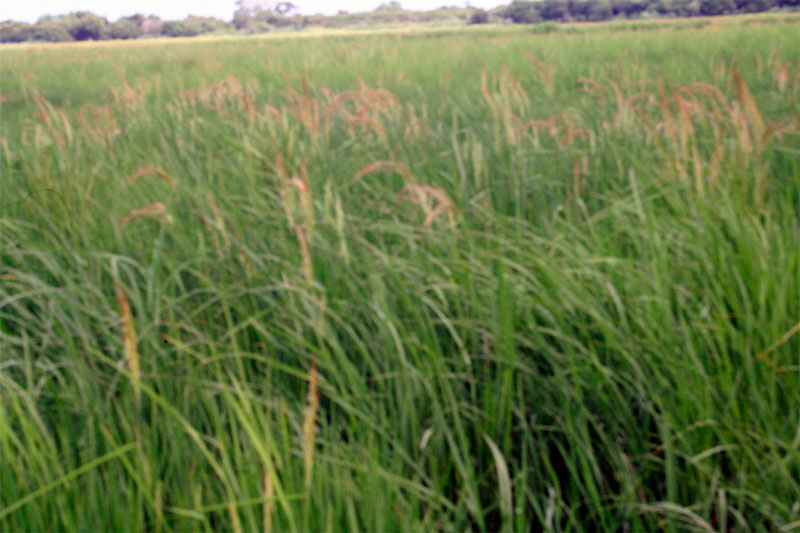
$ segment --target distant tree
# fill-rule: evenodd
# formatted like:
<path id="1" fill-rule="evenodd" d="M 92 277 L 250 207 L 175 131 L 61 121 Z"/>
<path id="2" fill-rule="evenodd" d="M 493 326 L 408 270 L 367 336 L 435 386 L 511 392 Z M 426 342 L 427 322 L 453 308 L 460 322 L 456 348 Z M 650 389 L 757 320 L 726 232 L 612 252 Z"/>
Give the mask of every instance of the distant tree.
<path id="1" fill-rule="evenodd" d="M 639 16 L 640 14 L 648 9 L 648 0 L 611 0 L 611 5 L 613 16 L 623 16 L 627 18 L 633 18 Z"/>
<path id="2" fill-rule="evenodd" d="M 0 42 L 7 43 L 15 43 L 24 42 L 32 39 L 33 25 L 27 23 L 7 20 L 0 23 Z"/>
<path id="3" fill-rule="evenodd" d="M 44 15 L 35 25 L 8 20 L 0 23 L 0 42 L 92 40 L 108 38 L 119 39 L 133 39 L 143 35 L 190 36 L 234 29 L 247 33 L 268 32 L 275 28 L 293 28 L 297 30 L 310 26 L 335 27 L 373 26 L 414 22 L 428 23 L 461 21 L 470 24 L 486 24 L 492 16 L 510 20 L 515 23 L 540 24 L 532 30 L 541 34 L 557 29 L 555 21 L 599 21 L 617 17 L 633 18 L 654 15 L 684 17 L 762 12 L 771 9 L 794 9 L 800 7 L 800 0 L 513 0 L 510 5 L 488 12 L 482 9 L 454 7 L 444 7 L 420 12 L 404 10 L 398 0 L 385 2 L 373 11 L 360 13 L 338 12 L 335 16 L 319 15 L 286 14 L 297 7 L 291 2 L 277 2 L 273 0 L 235 0 L 239 7 L 230 23 L 211 17 L 188 16 L 184 20 L 163 22 L 158 17 L 139 14 L 123 17 L 111 24 L 104 18 L 85 11 L 56 16 Z"/>
<path id="4" fill-rule="evenodd" d="M 9 20 L 0 22 L 0 42 L 11 43 L 25 42 L 31 39 L 33 30 L 33 25 L 24 22 L 20 22 Z"/>
<path id="5" fill-rule="evenodd" d="M 746 13 L 753 13 L 767 11 L 772 7 L 772 0 L 736 0 L 736 7 L 739 12 Z"/>
<path id="6" fill-rule="evenodd" d="M 239 8 L 234 14 L 232 21 L 233 26 L 238 30 L 245 30 L 250 29 L 252 21 L 252 17 L 245 11 Z"/>
<path id="7" fill-rule="evenodd" d="M 591 8 L 591 0 L 568 0 L 564 3 L 566 7 L 566 15 L 559 17 L 565 20 L 585 21 L 588 19 Z"/>
<path id="8" fill-rule="evenodd" d="M 715 16 L 734 13 L 736 9 L 736 5 L 734 0 L 700 0 L 699 7 L 699 13 L 704 16 Z"/>
<path id="9" fill-rule="evenodd" d="M 204 32 L 201 25 L 193 21 L 179 20 L 181 21 L 166 21 L 162 24 L 160 33 L 165 36 L 170 37 L 189 37 L 199 35 Z"/>
<path id="10" fill-rule="evenodd" d="M 32 28 L 31 40 L 46 42 L 65 42 L 74 40 L 67 28 L 65 24 L 57 20 L 52 19 L 42 20 L 40 19 Z"/>
<path id="11" fill-rule="evenodd" d="M 289 1 L 276 2 L 268 0 L 236 0 L 237 9 L 231 22 L 235 29 L 249 33 L 257 33 L 267 31 L 274 26 L 294 26 L 298 28 L 303 26 L 302 17 L 294 19 L 285 16 L 298 7 Z"/>
<path id="12" fill-rule="evenodd" d="M 528 24 L 540 22 L 542 19 L 536 3 L 532 2 L 515 0 L 501 13 L 501 17 L 508 19 L 517 24 Z"/>
<path id="13" fill-rule="evenodd" d="M 539 13 L 542 19 L 547 20 L 563 20 L 570 12 L 567 6 L 567 3 L 559 0 L 543 0 L 539 9 Z"/>
<path id="14" fill-rule="evenodd" d="M 475 9 L 469 19 L 469 24 L 475 25 L 476 24 L 485 24 L 489 22 L 489 15 L 487 11 L 482 9 Z"/>
<path id="15" fill-rule="evenodd" d="M 595 0 L 590 2 L 588 12 L 585 20 L 590 21 L 600 21 L 607 20 L 613 17 L 613 10 L 609 0 Z"/>
<path id="16" fill-rule="evenodd" d="M 148 15 L 141 24 L 141 28 L 145 36 L 146 35 L 158 35 L 161 33 L 161 29 L 163 25 L 163 21 L 158 17 L 153 15 Z"/>
<path id="17" fill-rule="evenodd" d="M 106 38 L 109 27 L 108 21 L 104 17 L 100 17 L 90 12 L 84 11 L 71 13 L 60 18 L 73 39 L 77 41 L 92 40 L 100 40 Z"/>
<path id="18" fill-rule="evenodd" d="M 196 26 L 200 28 L 202 33 L 209 33 L 225 29 L 231 27 L 230 23 L 224 21 L 213 17 L 202 17 L 191 15 L 184 19 L 184 22 L 192 26 Z"/>
<path id="19" fill-rule="evenodd" d="M 140 24 L 138 24 L 133 20 L 126 18 L 121 18 L 110 25 L 109 34 L 112 39 L 135 39 L 144 35 Z"/>
<path id="20" fill-rule="evenodd" d="M 661 15 L 667 16 L 688 17 L 696 16 L 700 14 L 699 0 L 657 0 L 655 11 Z"/>
<path id="21" fill-rule="evenodd" d="M 142 13 L 138 13 L 136 14 L 122 17 L 117 20 L 124 21 L 129 21 L 134 23 L 138 26 L 141 27 L 144 22 L 146 18 Z"/>
<path id="22" fill-rule="evenodd" d="M 400 11 L 403 9 L 401 4 L 397 1 L 391 1 L 382 4 L 377 7 L 374 11 Z"/>
<path id="23" fill-rule="evenodd" d="M 588 20 L 589 14 L 591 7 L 591 0 L 568 0 L 564 3 L 566 7 L 566 16 L 560 15 L 556 18 L 569 18 L 578 21 L 584 21 Z"/>

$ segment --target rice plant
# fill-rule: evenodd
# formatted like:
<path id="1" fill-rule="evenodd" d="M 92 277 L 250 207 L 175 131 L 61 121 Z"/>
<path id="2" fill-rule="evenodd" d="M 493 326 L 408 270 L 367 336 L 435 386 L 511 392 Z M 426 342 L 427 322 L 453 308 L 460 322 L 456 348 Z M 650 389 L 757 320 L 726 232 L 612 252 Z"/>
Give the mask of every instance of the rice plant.
<path id="1" fill-rule="evenodd" d="M 800 53 L 793 24 L 668 27 L 646 32 L 613 30 L 541 33 L 518 29 L 330 34 L 297 38 L 227 39 L 92 46 L 5 47 L 0 55 L 0 531 L 352 531 L 790 531 L 800 527 Z"/>

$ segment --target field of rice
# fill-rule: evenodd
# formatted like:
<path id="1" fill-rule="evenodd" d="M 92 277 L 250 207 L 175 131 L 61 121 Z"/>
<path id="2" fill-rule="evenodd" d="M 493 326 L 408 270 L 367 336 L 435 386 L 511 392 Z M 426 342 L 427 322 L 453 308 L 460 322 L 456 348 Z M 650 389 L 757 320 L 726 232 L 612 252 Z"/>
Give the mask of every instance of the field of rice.
<path id="1" fill-rule="evenodd" d="M 537 34 L 529 28 L 334 34 L 304 38 L 224 39 L 116 45 L 0 47 L 0 531 L 787 531 L 800 530 L 800 50 L 797 23 L 763 18 L 758 24 L 678 24 L 642 32 L 611 27 Z"/>

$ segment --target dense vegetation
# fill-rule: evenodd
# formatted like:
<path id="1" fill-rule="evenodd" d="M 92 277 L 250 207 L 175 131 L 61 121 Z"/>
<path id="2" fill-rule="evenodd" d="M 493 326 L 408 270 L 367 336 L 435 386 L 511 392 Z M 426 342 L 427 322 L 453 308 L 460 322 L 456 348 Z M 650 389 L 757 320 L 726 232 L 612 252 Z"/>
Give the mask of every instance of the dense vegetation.
<path id="1" fill-rule="evenodd" d="M 516 0 L 502 11 L 501 16 L 517 23 L 536 23 L 544 20 L 565 22 L 574 21 L 601 21 L 617 18 L 627 19 L 660 17 L 680 17 L 713 16 L 762 12 L 773 10 L 797 8 L 800 4 L 800 0 L 556 0 L 522 1 Z"/>
<path id="2" fill-rule="evenodd" d="M 5 49 L 0 52 L 0 504 L 0 531 L 139 531 L 537 531 L 788 531 L 800 524 L 800 51 L 791 19 L 757 19 L 641 32 L 535 33 L 517 27 L 331 37 L 277 38 Z"/>
<path id="3" fill-rule="evenodd" d="M 514 0 L 509 6 L 502 6 L 490 11 L 470 8 L 446 7 L 420 12 L 403 9 L 398 1 L 387 2 L 370 12 L 350 13 L 343 11 L 331 16 L 320 14 L 308 16 L 290 13 L 297 7 L 288 2 L 282 2 L 272 9 L 247 9 L 242 2 L 230 22 L 208 17 L 189 16 L 182 20 L 163 21 L 158 17 L 139 14 L 123 17 L 111 24 L 106 18 L 87 12 L 78 12 L 57 16 L 45 16 L 34 24 L 8 20 L 0 23 L 0 43 L 31 42 L 54 42 L 155 37 L 187 37 L 211 34 L 248 34 L 316 28 L 374 28 L 397 25 L 428 25 L 483 24 L 491 22 L 507 22 L 530 24 L 546 21 L 557 22 L 590 22 L 614 19 L 643 19 L 659 17 L 691 17 L 754 13 L 770 11 L 786 12 L 800 8 L 800 0 L 556 0 L 524 1 Z"/>

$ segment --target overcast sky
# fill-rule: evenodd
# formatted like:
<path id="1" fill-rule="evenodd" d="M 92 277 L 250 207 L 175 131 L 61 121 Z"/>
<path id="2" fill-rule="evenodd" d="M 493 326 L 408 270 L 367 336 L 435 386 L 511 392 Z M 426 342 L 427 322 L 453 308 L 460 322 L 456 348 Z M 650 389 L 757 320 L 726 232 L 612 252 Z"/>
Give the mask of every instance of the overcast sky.
<path id="1" fill-rule="evenodd" d="M 49 14 L 53 15 L 83 10 L 89 11 L 115 20 L 121 16 L 139 13 L 157 15 L 164 19 L 179 19 L 191 14 L 206 16 L 213 16 L 230 21 L 236 8 L 235 0 L 47 0 L 0 0 L 0 21 L 8 19 L 33 22 L 43 15 Z M 320 13 L 333 14 L 340 10 L 355 12 L 372 10 L 385 1 L 379 0 L 292 0 L 300 8 L 300 12 L 306 14 Z M 446 5 L 454 5 L 465 6 L 467 2 L 463 0 L 401 0 L 402 7 L 418 10 L 427 10 Z M 510 0 L 471 0 L 469 4 L 475 7 L 491 8 L 501 4 L 510 3 Z"/>

